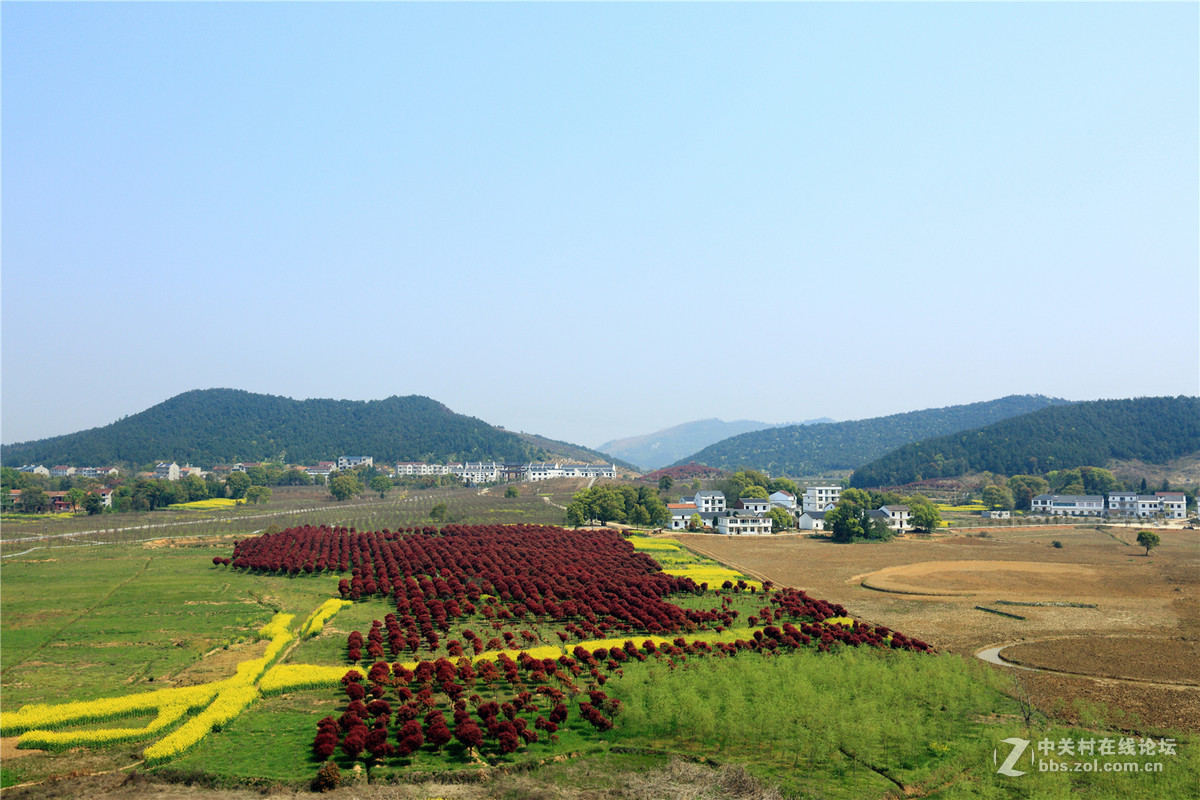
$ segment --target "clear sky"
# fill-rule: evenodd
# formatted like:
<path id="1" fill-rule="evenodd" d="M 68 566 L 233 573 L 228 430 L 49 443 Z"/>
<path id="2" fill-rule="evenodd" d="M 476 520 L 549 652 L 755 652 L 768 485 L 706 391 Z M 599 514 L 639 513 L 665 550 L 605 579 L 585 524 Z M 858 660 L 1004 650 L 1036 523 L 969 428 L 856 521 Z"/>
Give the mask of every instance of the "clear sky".
<path id="1" fill-rule="evenodd" d="M 420 393 L 491 423 L 590 445 L 705 417 L 764 420 L 853 419 L 1029 392 L 1081 399 L 1200 393 L 1200 4 L 621 4 L 3 3 L 2 7 L 2 441 L 10 443 L 104 425 L 193 388 L 229 387 L 284 396 L 365 399 Z"/>

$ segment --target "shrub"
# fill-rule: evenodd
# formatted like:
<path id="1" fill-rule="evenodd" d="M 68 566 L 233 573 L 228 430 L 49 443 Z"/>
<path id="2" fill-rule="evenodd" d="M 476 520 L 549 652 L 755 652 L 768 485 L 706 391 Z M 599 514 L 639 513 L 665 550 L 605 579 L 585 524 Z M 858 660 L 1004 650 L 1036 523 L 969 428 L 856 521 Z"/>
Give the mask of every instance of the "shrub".
<path id="1" fill-rule="evenodd" d="M 341 780 L 340 771 L 336 763 L 332 762 L 326 762 L 320 769 L 312 782 L 311 787 L 313 791 L 320 792 L 332 791 L 341 785 Z"/>

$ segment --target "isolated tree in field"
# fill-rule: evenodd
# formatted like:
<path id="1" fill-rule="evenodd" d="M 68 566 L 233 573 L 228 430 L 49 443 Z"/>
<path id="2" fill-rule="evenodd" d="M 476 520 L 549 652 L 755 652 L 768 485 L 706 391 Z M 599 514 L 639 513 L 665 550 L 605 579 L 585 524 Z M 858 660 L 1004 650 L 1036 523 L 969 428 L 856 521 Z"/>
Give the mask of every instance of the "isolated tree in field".
<path id="1" fill-rule="evenodd" d="M 356 496 L 362 493 L 363 489 L 362 485 L 354 474 L 340 474 L 330 480 L 329 487 L 331 493 L 335 499 L 342 501 Z"/>
<path id="2" fill-rule="evenodd" d="M 1143 546 L 1146 550 L 1145 556 L 1148 556 L 1151 549 L 1158 546 L 1161 542 L 1160 536 L 1154 532 L 1146 530 L 1141 530 L 1137 535 L 1137 541 L 1138 545 Z"/>
<path id="3" fill-rule="evenodd" d="M 386 494 L 393 486 L 392 481 L 384 475 L 377 475 L 370 480 L 370 486 L 371 490 L 378 493 L 381 500 L 384 499 Z"/>
<path id="4" fill-rule="evenodd" d="M 519 489 L 515 485 L 511 485 L 506 488 L 505 493 L 505 498 L 515 498 L 519 497 Z"/>
<path id="5" fill-rule="evenodd" d="M 270 500 L 273 491 L 268 487 L 259 485 L 251 485 L 246 492 L 246 500 L 253 504 L 257 504 L 261 502 L 266 502 Z"/>
<path id="6" fill-rule="evenodd" d="M 250 477 L 245 472 L 232 472 L 226 480 L 226 486 L 230 497 L 234 499 L 239 499 L 244 497 L 247 491 L 252 484 Z"/>
<path id="7" fill-rule="evenodd" d="M 434 521 L 443 521 L 446 517 L 447 511 L 447 507 L 445 503 L 437 503 L 430 511 L 430 519 Z"/>
<path id="8" fill-rule="evenodd" d="M 658 486 L 660 491 L 669 491 L 674 484 L 673 479 L 668 475 L 662 475 L 658 481 Z"/>

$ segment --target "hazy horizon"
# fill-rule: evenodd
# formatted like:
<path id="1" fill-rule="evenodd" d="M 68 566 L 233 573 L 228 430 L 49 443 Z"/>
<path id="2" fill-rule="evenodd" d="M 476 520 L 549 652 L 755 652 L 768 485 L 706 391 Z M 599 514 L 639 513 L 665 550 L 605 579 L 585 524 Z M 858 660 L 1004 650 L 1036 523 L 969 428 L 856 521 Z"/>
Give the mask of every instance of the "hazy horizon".
<path id="1" fill-rule="evenodd" d="M 591 446 L 699 420 L 852 420 L 1031 393 L 1077 400 L 1200 393 L 1200 14 L 1197 4 L 240 4 L 4 3 L 0 46 L 2 157 L 0 441 L 10 444 L 106 425 L 191 389 L 226 387 L 274 395 L 364 400 L 419 393 L 495 425 Z"/>

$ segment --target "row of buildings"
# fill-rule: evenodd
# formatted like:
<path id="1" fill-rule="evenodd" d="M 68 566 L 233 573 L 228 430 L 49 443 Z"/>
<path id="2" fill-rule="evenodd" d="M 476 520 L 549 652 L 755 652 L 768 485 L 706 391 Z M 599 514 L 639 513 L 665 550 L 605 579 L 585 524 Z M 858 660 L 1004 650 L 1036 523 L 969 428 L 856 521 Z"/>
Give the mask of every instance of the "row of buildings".
<path id="1" fill-rule="evenodd" d="M 526 463 L 472 462 L 441 464 L 433 464 L 422 462 L 400 462 L 393 467 L 379 464 L 379 470 L 392 477 L 453 475 L 468 484 L 505 483 L 548 480 L 555 478 L 615 478 L 617 474 L 615 464 L 581 464 L 532 462 Z M 323 461 L 314 466 L 296 466 L 313 478 L 325 479 L 334 472 L 376 466 L 372 456 L 341 456 L 335 461 Z M 50 469 L 40 465 L 24 465 L 19 471 L 51 477 L 105 477 L 119 472 L 115 467 L 81 467 L 57 466 Z M 189 464 L 181 466 L 174 462 L 160 462 L 149 477 L 175 481 L 193 474 L 203 477 L 208 473 Z M 218 476 L 224 476 L 266 465 L 249 462 L 240 462 L 235 464 L 215 465 L 210 472 Z"/>
<path id="2" fill-rule="evenodd" d="M 1109 492 L 1106 497 L 1101 495 L 1063 495 L 1041 494 L 1032 499 L 1031 513 L 1047 515 L 1078 516 L 1100 516 L 1124 518 L 1147 518 L 1186 519 L 1186 496 L 1179 492 L 1159 492 L 1151 495 L 1144 495 L 1133 492 Z"/>

